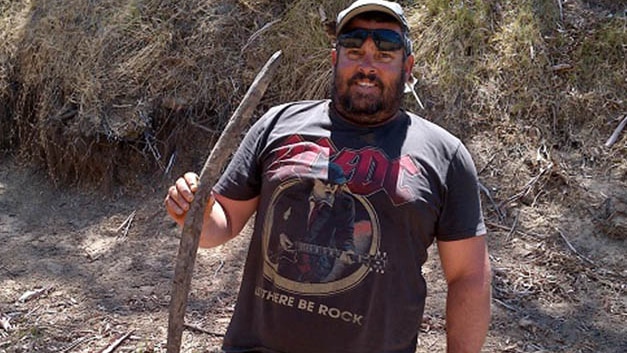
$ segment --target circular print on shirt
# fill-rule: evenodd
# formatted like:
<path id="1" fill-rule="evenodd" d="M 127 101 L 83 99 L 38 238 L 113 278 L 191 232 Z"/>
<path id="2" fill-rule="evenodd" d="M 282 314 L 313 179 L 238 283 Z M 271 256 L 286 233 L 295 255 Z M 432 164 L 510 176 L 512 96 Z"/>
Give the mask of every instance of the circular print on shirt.
<path id="1" fill-rule="evenodd" d="M 365 197 L 353 194 L 346 183 L 332 183 L 318 179 L 312 180 L 293 179 L 283 183 L 275 190 L 266 213 L 263 230 L 264 276 L 280 288 L 296 294 L 327 295 L 345 291 L 359 284 L 370 273 L 383 273 L 386 262 L 386 254 L 379 251 L 380 241 L 380 230 L 378 221 L 371 204 Z"/>

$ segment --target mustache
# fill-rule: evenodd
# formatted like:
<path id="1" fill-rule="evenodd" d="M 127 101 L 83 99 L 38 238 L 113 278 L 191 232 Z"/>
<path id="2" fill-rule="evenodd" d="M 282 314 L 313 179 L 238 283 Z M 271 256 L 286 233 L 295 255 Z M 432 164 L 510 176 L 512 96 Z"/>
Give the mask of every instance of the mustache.
<path id="1" fill-rule="evenodd" d="M 351 85 L 355 84 L 358 80 L 367 80 L 371 82 L 373 82 L 378 86 L 383 88 L 383 84 L 376 74 L 369 74 L 367 75 L 361 72 L 359 72 L 354 75 L 348 80 L 348 84 Z"/>

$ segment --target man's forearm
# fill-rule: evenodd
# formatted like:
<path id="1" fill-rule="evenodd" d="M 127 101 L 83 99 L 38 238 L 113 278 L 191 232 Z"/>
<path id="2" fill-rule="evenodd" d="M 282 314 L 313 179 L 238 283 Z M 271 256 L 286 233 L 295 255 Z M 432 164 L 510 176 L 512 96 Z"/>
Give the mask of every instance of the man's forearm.
<path id="1" fill-rule="evenodd" d="M 470 278 L 457 281 L 449 284 L 447 299 L 446 317 L 447 327 L 447 353 L 476 353 L 480 351 L 485 339 L 489 325 L 490 319 L 491 287 L 489 269 L 485 274 Z"/>

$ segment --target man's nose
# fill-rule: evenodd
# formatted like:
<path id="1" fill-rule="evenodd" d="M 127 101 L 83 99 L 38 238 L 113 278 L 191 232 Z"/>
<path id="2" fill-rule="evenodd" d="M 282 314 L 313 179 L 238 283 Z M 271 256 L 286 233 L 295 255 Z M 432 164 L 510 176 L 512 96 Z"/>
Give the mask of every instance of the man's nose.
<path id="1" fill-rule="evenodd" d="M 360 71 L 366 74 L 370 74 L 376 71 L 374 64 L 374 55 L 376 54 L 377 50 L 376 44 L 374 43 L 373 39 L 369 36 L 363 44 L 361 49 L 363 50 L 364 54 L 361 59 L 359 67 Z"/>

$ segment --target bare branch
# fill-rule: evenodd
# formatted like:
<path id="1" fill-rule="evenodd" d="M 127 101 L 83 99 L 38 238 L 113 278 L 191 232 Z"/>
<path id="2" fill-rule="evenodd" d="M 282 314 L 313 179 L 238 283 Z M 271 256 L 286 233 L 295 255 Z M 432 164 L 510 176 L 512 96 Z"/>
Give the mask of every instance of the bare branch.
<path id="1" fill-rule="evenodd" d="M 128 332 L 119 338 L 102 351 L 100 352 L 103 353 L 111 353 L 125 340 L 131 335 L 133 331 L 130 331 Z"/>
<path id="2" fill-rule="evenodd" d="M 606 141 L 605 146 L 609 148 L 610 147 L 617 141 L 620 134 L 627 124 L 627 116 L 624 116 L 623 120 L 621 122 L 618 126 L 614 131 L 608 140 Z"/>
<path id="3" fill-rule="evenodd" d="M 566 243 L 567 245 L 570 249 L 572 251 L 580 258 L 585 261 L 593 265 L 595 265 L 595 263 L 591 260 L 581 254 L 576 250 L 563 233 L 560 228 L 556 228 L 556 229 L 561 237 Z"/>

